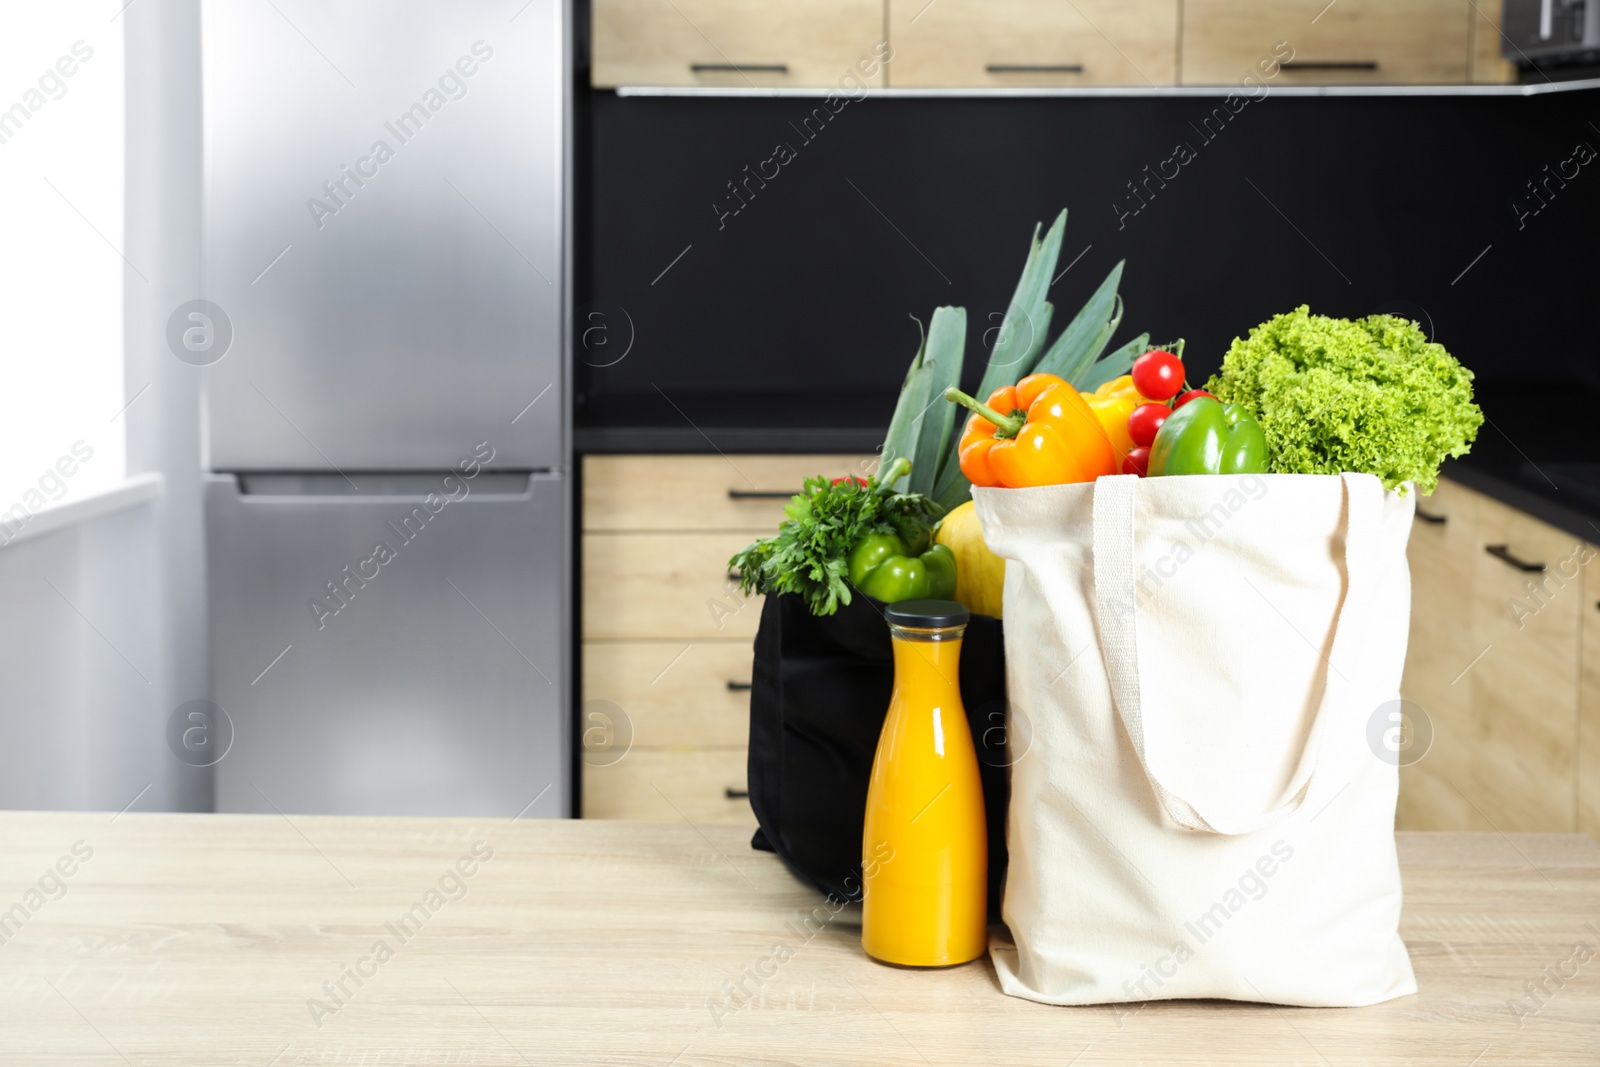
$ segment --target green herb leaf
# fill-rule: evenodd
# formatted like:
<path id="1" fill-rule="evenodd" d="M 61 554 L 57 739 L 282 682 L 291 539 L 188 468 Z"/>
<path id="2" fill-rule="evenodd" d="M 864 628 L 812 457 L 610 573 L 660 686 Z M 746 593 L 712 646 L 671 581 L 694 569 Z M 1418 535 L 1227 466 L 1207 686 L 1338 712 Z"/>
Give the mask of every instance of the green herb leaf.
<path id="1" fill-rule="evenodd" d="M 847 575 L 849 554 L 867 534 L 897 532 L 910 544 L 926 543 L 942 510 L 925 495 L 893 492 L 891 486 L 863 485 L 851 479 L 835 484 L 823 476 L 806 479 L 803 491 L 785 511 L 789 515 L 774 536 L 754 542 L 731 558 L 728 566 L 739 574 L 742 592 L 768 594 L 795 593 L 803 598 L 814 615 L 830 615 L 853 600 Z"/>

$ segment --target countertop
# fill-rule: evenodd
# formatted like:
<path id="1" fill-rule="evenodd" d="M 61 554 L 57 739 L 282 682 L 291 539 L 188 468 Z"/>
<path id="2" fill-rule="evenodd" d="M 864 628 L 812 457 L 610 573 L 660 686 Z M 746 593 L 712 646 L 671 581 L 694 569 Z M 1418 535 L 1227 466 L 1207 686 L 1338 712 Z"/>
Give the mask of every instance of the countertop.
<path id="1" fill-rule="evenodd" d="M 1478 389 L 1478 400 L 1486 419 L 1468 456 L 1445 463 L 1441 474 L 1591 543 L 1600 543 L 1600 453 L 1592 434 L 1593 418 L 1583 414 L 1565 418 L 1564 412 L 1592 413 L 1600 397 L 1580 386 L 1495 386 Z"/>
<path id="2" fill-rule="evenodd" d="M 1136 1063 L 1495 1065 L 1600 1061 L 1600 847 L 1584 835 L 1398 834 L 1406 897 L 1403 927 L 1421 992 L 1371 1008 L 1333 1011 L 1204 1001 L 1079 1008 L 1049 1007 L 1001 995 L 988 959 L 937 973 L 892 968 L 865 959 L 850 909 L 836 915 L 736 828 L 606 822 L 130 814 L 0 813 L 0 905 L 13 920 L 0 934 L 0 1064 L 248 1065 L 347 1064 L 870 1064 L 874 1067 Z M 1510 1007 L 1538 980 L 1551 989 L 1541 1010 L 1519 1020 Z M 741 977 L 752 996 L 727 994 Z"/>
<path id="3" fill-rule="evenodd" d="M 574 430 L 574 451 L 581 453 L 695 453 L 826 454 L 873 453 L 882 445 L 896 397 L 844 392 L 838 394 L 797 392 L 657 390 L 603 395 L 580 405 Z"/>

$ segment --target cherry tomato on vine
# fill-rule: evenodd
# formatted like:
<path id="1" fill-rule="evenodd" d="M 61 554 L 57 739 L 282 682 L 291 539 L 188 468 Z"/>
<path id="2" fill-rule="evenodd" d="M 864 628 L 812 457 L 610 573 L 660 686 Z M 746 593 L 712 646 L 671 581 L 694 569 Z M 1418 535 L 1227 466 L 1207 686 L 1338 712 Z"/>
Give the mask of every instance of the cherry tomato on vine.
<path id="1" fill-rule="evenodd" d="M 1176 395 L 1182 390 L 1185 379 L 1185 369 L 1179 358 L 1170 352 L 1157 349 L 1142 354 L 1132 363 L 1131 374 L 1134 386 L 1142 396 L 1152 400 L 1166 400 Z"/>
<path id="2" fill-rule="evenodd" d="M 1125 457 L 1122 468 L 1122 474 L 1132 474 L 1142 477 L 1147 477 L 1150 452 L 1150 447 L 1140 446 L 1129 450 Z"/>
<path id="3" fill-rule="evenodd" d="M 1152 444 L 1161 425 L 1171 413 L 1172 409 L 1163 403 L 1145 403 L 1135 407 L 1128 417 L 1128 426 L 1130 437 L 1135 445 L 1147 447 Z"/>
<path id="4" fill-rule="evenodd" d="M 1209 398 L 1216 399 L 1213 395 L 1204 390 L 1198 389 L 1194 389 L 1183 393 L 1182 395 L 1178 396 L 1174 404 L 1174 409 L 1182 406 L 1192 400 L 1204 397 Z"/>

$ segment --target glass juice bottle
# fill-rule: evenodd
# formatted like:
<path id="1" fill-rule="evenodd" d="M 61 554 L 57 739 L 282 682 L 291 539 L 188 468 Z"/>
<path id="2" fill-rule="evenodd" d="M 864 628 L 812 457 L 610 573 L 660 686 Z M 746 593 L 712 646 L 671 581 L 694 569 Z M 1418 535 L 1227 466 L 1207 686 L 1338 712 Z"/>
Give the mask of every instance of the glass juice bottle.
<path id="1" fill-rule="evenodd" d="M 959 660 L 968 611 L 957 602 L 915 599 L 887 606 L 885 613 L 890 626 L 895 670 L 891 700 L 872 767 L 864 827 L 862 944 L 869 957 L 888 963 L 919 968 L 965 964 L 986 950 L 986 886 L 987 846 L 984 804 L 975 750 L 959 688 Z"/>

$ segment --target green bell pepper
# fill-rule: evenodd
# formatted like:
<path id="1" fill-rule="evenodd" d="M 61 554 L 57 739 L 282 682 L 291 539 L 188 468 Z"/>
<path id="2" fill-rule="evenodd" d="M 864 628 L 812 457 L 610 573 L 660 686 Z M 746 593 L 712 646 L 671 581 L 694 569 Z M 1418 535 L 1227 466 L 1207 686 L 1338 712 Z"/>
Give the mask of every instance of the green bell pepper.
<path id="1" fill-rule="evenodd" d="M 896 533 L 876 533 L 865 536 L 852 551 L 848 563 L 850 581 L 858 589 L 873 599 L 886 603 L 923 598 L 950 599 L 955 595 L 957 568 L 955 556 L 947 545 L 934 544 L 919 555 L 913 555 L 902 537 Z"/>
<path id="2" fill-rule="evenodd" d="M 1178 408 L 1163 422 L 1151 447 L 1148 468 L 1148 476 L 1207 474 L 1239 474 L 1264 472 L 1267 468 L 1267 447 L 1263 431 L 1256 419 L 1240 405 L 1201 396 Z"/>

